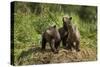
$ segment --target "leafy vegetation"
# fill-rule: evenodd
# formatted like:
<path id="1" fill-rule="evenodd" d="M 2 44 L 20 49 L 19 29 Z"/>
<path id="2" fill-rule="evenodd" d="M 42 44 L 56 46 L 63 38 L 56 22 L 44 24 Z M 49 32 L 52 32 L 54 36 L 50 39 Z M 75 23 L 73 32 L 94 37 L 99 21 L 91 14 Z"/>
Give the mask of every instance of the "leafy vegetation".
<path id="1" fill-rule="evenodd" d="M 97 7 L 95 6 L 87 6 L 77 5 L 53 4 L 34 3 L 28 2 L 14 2 L 14 63 L 15 65 L 32 64 L 52 63 L 54 62 L 56 63 L 65 62 L 69 62 L 73 61 L 77 60 L 77 57 L 79 60 L 77 61 L 96 60 L 97 40 Z M 62 27 L 62 17 L 66 15 L 72 16 L 73 20 L 72 18 L 73 24 L 75 24 L 77 26 L 80 32 L 81 36 L 81 42 L 80 46 L 82 51 L 78 54 L 77 55 L 74 53 L 68 52 L 66 49 L 64 54 L 64 51 L 60 51 L 59 54 L 56 55 L 54 54 L 50 51 L 48 51 L 49 47 L 48 48 L 46 52 L 41 52 L 40 48 L 41 46 L 41 35 L 43 31 L 51 25 L 52 25 L 56 24 L 58 28 Z M 72 56 L 72 58 L 70 57 L 68 56 Z M 64 59 L 67 58 L 66 60 Z M 61 50 L 63 50 L 62 48 Z M 81 55 L 81 59 L 80 57 Z M 76 59 L 75 58 L 76 56 Z M 57 60 L 58 59 L 60 60 Z M 69 61 L 68 60 L 69 58 Z"/>

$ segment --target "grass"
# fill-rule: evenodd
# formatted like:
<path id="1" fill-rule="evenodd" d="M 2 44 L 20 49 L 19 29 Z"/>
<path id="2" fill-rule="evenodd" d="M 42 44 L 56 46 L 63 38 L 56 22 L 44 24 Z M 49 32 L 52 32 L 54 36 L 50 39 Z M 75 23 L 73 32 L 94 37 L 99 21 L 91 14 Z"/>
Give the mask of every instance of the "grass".
<path id="1" fill-rule="evenodd" d="M 97 42 L 97 31 L 96 22 L 91 23 L 89 22 L 85 22 L 81 20 L 78 16 L 79 15 L 73 14 L 70 15 L 73 17 L 73 24 L 75 24 L 78 28 L 80 32 L 81 36 L 81 42 L 80 46 L 82 51 L 78 53 L 69 52 L 66 50 L 64 50 L 60 48 L 59 54 L 54 54 L 49 50 L 51 49 L 47 49 L 45 52 L 41 52 L 40 48 L 41 46 L 41 34 L 48 26 L 52 24 L 56 24 L 58 28 L 62 26 L 62 16 L 65 14 L 58 15 L 60 14 L 54 14 L 53 16 L 53 14 L 42 16 L 37 16 L 31 13 L 27 14 L 22 14 L 24 13 L 18 14 L 20 13 L 15 13 L 14 16 L 15 20 L 14 18 L 14 54 L 15 58 L 14 63 L 16 65 L 20 65 L 35 64 L 52 63 L 69 62 L 73 62 L 77 60 L 78 61 L 83 61 L 96 60 Z"/>

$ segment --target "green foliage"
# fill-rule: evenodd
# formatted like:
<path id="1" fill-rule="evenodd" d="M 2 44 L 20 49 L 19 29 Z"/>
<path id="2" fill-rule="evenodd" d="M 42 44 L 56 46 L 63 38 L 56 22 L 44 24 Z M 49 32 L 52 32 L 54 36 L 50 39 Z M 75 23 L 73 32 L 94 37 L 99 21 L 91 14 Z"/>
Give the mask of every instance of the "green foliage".
<path id="1" fill-rule="evenodd" d="M 78 11 L 79 13 L 79 17 L 83 20 L 90 22 L 90 23 L 96 21 L 97 19 L 97 14 L 96 16 L 97 12 L 97 8 L 95 7 L 89 7 L 88 9 L 88 6 L 81 6 L 80 10 Z"/>
<path id="2" fill-rule="evenodd" d="M 62 18 L 64 15 L 68 15 L 72 16 L 72 20 L 73 24 L 75 24 L 78 28 L 80 32 L 81 36 L 81 47 L 83 48 L 87 48 L 85 47 L 91 48 L 96 50 L 97 38 L 97 19 L 96 21 L 97 15 L 97 8 L 92 6 L 93 7 L 87 6 L 79 6 L 67 5 L 51 4 L 34 3 L 22 2 L 15 2 L 14 17 L 14 51 L 15 61 L 14 59 L 15 65 L 18 65 L 20 62 L 20 60 L 18 59 L 23 51 L 27 51 L 27 49 L 38 46 L 40 47 L 41 45 L 41 36 L 43 31 L 50 26 L 56 24 L 58 28 L 61 27 L 62 27 Z M 24 64 L 24 61 L 28 60 L 32 60 L 32 54 L 29 55 L 26 55 L 28 56 L 23 59 L 22 57 L 23 61 Z M 26 62 L 29 64 L 32 62 Z M 35 61 L 34 62 L 35 64 Z"/>

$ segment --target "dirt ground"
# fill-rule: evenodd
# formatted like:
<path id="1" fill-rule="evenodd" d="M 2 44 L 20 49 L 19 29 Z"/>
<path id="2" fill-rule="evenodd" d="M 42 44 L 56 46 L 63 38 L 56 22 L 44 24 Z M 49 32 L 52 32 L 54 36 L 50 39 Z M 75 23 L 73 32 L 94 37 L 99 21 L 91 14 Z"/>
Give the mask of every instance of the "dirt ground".
<path id="1" fill-rule="evenodd" d="M 26 64 L 24 65 L 29 64 L 46 64 L 59 63 L 63 63 L 74 62 L 89 61 L 93 61 L 97 60 L 97 59 L 96 55 L 97 57 L 96 51 L 94 51 L 90 48 L 85 48 L 83 49 L 82 47 L 80 52 L 78 52 L 74 51 L 76 50 L 71 51 L 61 48 L 60 48 L 58 53 L 56 54 L 55 54 L 49 49 L 44 50 L 46 51 L 41 51 L 40 47 L 32 47 L 26 51 L 25 52 L 24 50 L 18 59 L 18 65 L 21 65 Z M 31 56 L 31 58 L 30 59 L 26 57 L 29 56 L 26 54 L 30 54 Z M 23 60 L 24 59 L 26 60 Z"/>

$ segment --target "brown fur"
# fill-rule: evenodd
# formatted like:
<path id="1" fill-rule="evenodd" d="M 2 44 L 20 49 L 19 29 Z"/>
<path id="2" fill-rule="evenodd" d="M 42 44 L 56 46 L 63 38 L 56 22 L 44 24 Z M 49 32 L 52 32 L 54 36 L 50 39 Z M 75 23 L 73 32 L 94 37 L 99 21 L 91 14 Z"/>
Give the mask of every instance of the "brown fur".
<path id="1" fill-rule="evenodd" d="M 68 48 L 72 50 L 73 47 L 76 51 L 80 51 L 79 47 L 80 43 L 80 34 L 77 27 L 76 26 L 72 24 L 71 20 L 72 18 L 70 16 L 69 20 L 70 21 L 65 23 L 67 23 L 68 31 L 68 37 L 67 42 L 68 40 Z"/>
<path id="2" fill-rule="evenodd" d="M 72 19 L 72 17 L 65 17 L 67 16 L 63 17 L 62 21 L 63 19 L 63 27 L 59 28 L 60 37 L 61 37 L 62 44 L 64 47 L 65 48 L 72 50 L 72 48 L 76 49 L 76 51 L 80 51 L 79 47 L 80 43 L 80 34 L 76 26 L 73 25 L 71 21 Z"/>
<path id="3" fill-rule="evenodd" d="M 63 27 L 59 28 L 60 37 L 61 37 L 62 44 L 64 48 L 67 48 L 68 45 L 67 44 L 68 33 L 68 29 L 66 21 L 67 21 L 66 17 L 63 17 L 62 22 L 63 20 Z"/>
<path id="4" fill-rule="evenodd" d="M 44 50 L 47 42 L 50 44 L 51 50 L 55 53 L 59 52 L 57 50 L 60 43 L 59 40 L 60 42 L 60 35 L 57 29 L 56 30 L 56 26 L 51 26 L 53 27 L 49 27 L 42 35 L 42 49 Z"/>

